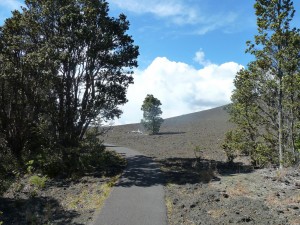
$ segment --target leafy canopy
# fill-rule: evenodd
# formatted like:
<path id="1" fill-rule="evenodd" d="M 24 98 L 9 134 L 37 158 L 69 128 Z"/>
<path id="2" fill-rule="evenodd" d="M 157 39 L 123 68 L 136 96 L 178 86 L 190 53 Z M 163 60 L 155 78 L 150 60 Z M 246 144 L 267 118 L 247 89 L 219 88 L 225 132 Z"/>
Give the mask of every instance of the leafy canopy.
<path id="1" fill-rule="evenodd" d="M 265 166 L 270 164 L 282 166 L 299 162 L 300 150 L 297 144 L 300 140 L 298 124 L 300 124 L 300 81 L 300 59 L 299 55 L 300 49 L 300 36 L 298 28 L 291 28 L 290 25 L 295 13 L 295 9 L 291 0 L 256 0 L 254 7 L 256 11 L 258 34 L 254 36 L 254 43 L 247 41 L 248 48 L 247 51 L 255 56 L 256 60 L 248 64 L 248 68 L 242 70 L 238 72 L 234 81 L 235 89 L 231 98 L 232 102 L 229 112 L 231 116 L 231 121 L 237 125 L 236 129 L 226 134 L 226 141 L 223 146 L 228 155 L 230 160 L 240 154 L 245 154 L 250 156 L 254 164 L 258 166 Z"/>
<path id="2" fill-rule="evenodd" d="M 147 131 L 148 131 L 152 134 L 157 134 L 159 131 L 160 127 L 163 122 L 163 119 L 160 117 L 162 113 L 161 107 L 160 109 L 161 104 L 160 100 L 156 98 L 152 95 L 148 94 L 143 102 L 141 109 L 143 112 L 143 118 L 141 121 L 141 122 Z"/>
<path id="3" fill-rule="evenodd" d="M 99 125 L 98 121 L 112 119 L 120 116 L 122 112 L 119 107 L 127 102 L 126 93 L 128 86 L 133 83 L 132 69 L 137 66 L 138 49 L 131 36 L 127 34 L 129 27 L 129 22 L 123 14 L 115 18 L 108 15 L 108 3 L 104 0 L 25 0 L 26 7 L 19 11 L 14 11 L 11 18 L 8 18 L 0 29 L 0 156 L 0 162 L 2 155 L 11 155 L 21 166 L 30 160 L 42 157 L 46 159 L 50 155 L 55 155 L 63 161 L 68 160 L 69 149 L 80 147 L 87 138 L 87 130 L 91 124 Z"/>

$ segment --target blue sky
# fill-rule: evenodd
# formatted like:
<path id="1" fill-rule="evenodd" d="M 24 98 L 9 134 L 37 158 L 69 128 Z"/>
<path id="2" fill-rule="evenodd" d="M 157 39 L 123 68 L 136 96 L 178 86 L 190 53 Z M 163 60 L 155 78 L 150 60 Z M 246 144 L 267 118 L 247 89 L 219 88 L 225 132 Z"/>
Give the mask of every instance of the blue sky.
<path id="1" fill-rule="evenodd" d="M 129 0 L 125 1 L 117 0 L 109 0 L 112 15 L 116 15 L 123 11 L 127 16 L 131 24 L 130 31 L 136 42 L 140 47 L 140 67 L 142 68 L 148 65 L 152 60 L 158 56 L 164 56 L 172 60 L 185 62 L 191 65 L 198 66 L 196 62 L 193 60 L 195 52 L 201 49 L 205 52 L 206 57 L 215 63 L 219 64 L 228 61 L 234 61 L 246 65 L 251 57 L 244 54 L 245 46 L 245 42 L 253 37 L 256 27 L 256 23 L 253 6 L 254 1 L 228 0 L 163 0 Z"/>
<path id="2" fill-rule="evenodd" d="M 140 109 L 143 100 L 147 94 L 152 94 L 161 100 L 162 104 L 163 117 L 166 118 L 219 106 L 230 103 L 230 96 L 234 87 L 232 82 L 237 71 L 246 66 L 254 58 L 250 55 L 245 53 L 246 46 L 245 42 L 253 39 L 256 32 L 256 19 L 253 7 L 255 0 L 121 0 L 108 0 L 110 9 L 110 15 L 115 17 L 122 13 L 126 15 L 131 24 L 128 33 L 132 35 L 135 42 L 140 48 L 139 65 L 134 74 L 135 83 L 128 88 L 128 103 L 122 107 L 124 112 L 121 118 L 114 123 L 117 124 L 139 122 L 143 115 Z M 25 1 L 13 0 L 0 0 L 0 25 L 3 24 L 4 19 L 10 16 L 10 11 L 19 7 Z M 295 26 L 300 26 L 300 1 L 294 1 L 296 12 L 294 20 Z"/>

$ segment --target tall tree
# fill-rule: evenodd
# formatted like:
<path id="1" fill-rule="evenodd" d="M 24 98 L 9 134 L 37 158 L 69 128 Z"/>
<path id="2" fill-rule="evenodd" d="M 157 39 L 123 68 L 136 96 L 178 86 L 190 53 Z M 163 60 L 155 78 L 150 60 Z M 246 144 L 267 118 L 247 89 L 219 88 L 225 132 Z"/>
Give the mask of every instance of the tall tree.
<path id="1" fill-rule="evenodd" d="M 27 135 L 31 136 L 27 129 L 34 130 L 30 133 L 38 133 L 41 126 L 54 141 L 53 142 L 65 147 L 76 146 L 83 139 L 90 124 L 94 121 L 99 119 L 104 120 L 119 117 L 122 112 L 118 107 L 127 102 L 126 93 L 128 86 L 133 83 L 132 69 L 137 66 L 138 47 L 134 45 L 132 37 L 126 33 L 129 28 L 129 23 L 125 15 L 121 14 L 118 18 L 110 17 L 108 13 L 108 2 L 101 0 L 25 0 L 26 8 L 22 8 L 22 12 L 14 11 L 12 18 L 8 19 L 0 30 L 1 89 L 0 105 L 2 105 L 0 122 L 1 130 L 5 133 L 9 140 L 20 140 L 11 142 L 11 148 L 16 150 L 18 154 L 27 146 L 28 140 Z"/>
<path id="2" fill-rule="evenodd" d="M 43 37 L 47 40 L 43 48 L 44 53 L 46 52 L 53 67 L 56 74 L 54 82 L 54 94 L 56 101 L 54 106 L 56 114 L 53 114 L 52 120 L 56 127 L 60 139 L 63 145 L 76 144 L 76 141 L 82 139 L 89 125 L 95 118 L 99 116 L 103 119 L 112 119 L 119 116 L 122 113 L 118 106 L 126 103 L 126 91 L 129 84 L 133 83 L 132 72 L 132 68 L 137 66 L 138 47 L 134 45 L 131 36 L 125 34 L 129 27 L 129 23 L 126 19 L 125 15 L 121 14 L 118 18 L 113 18 L 108 16 L 108 5 L 106 1 L 84 0 L 45 1 L 31 0 L 26 2 L 28 9 L 24 13 L 29 16 L 32 23 L 40 24 Z"/>
<path id="3" fill-rule="evenodd" d="M 283 99 L 283 76 L 293 76 L 297 69 L 298 63 L 297 61 L 299 53 L 294 49 L 298 49 L 295 40 L 297 40 L 298 32 L 294 29 L 290 29 L 290 23 L 294 16 L 295 11 L 291 0 L 257 0 L 255 5 L 258 29 L 258 35 L 255 36 L 256 46 L 263 46 L 263 48 L 258 50 L 251 45 L 249 49 L 252 54 L 254 54 L 260 66 L 261 67 L 270 71 L 277 79 L 277 90 L 278 92 L 277 97 L 278 105 L 277 103 L 278 113 L 278 145 L 279 167 L 282 168 L 283 156 L 283 107 L 282 103 Z"/>
<path id="4" fill-rule="evenodd" d="M 264 157 L 264 161 L 274 162 L 275 158 L 280 168 L 282 168 L 285 155 L 294 150 L 296 133 L 295 122 L 300 119 L 296 114 L 295 105 L 298 90 L 294 81 L 298 78 L 299 64 L 299 54 L 300 50 L 299 41 L 299 30 L 295 28 L 291 28 L 290 24 L 294 16 L 295 11 L 291 0 L 256 0 L 255 7 L 257 19 L 258 33 L 255 37 L 255 43 L 247 42 L 248 46 L 247 52 L 249 52 L 255 56 L 256 60 L 243 72 L 238 73 L 236 79 L 236 89 L 232 97 L 233 103 L 231 110 L 232 120 L 238 124 L 245 136 L 253 140 L 252 152 Z M 243 111 L 244 119 L 237 113 L 239 110 Z M 250 102 L 245 102 L 247 96 L 251 96 Z M 272 150 L 277 147 L 277 152 L 276 157 Z M 250 111 L 246 110 L 251 106 Z"/>
<path id="5" fill-rule="evenodd" d="M 30 33 L 26 26 L 23 16 L 20 12 L 14 10 L 12 18 L 7 19 L 4 25 L 0 30 L 0 59 L 1 63 L 0 68 L 0 106 L 0 123 L 1 131 L 4 135 L 8 146 L 11 150 L 18 162 L 22 165 L 22 154 L 24 150 L 33 147 L 31 139 L 37 138 L 37 134 L 36 130 L 37 126 L 40 122 L 41 118 L 42 107 L 45 106 L 45 90 L 47 91 L 48 76 L 43 71 L 44 66 L 38 59 L 36 53 L 38 46 L 38 33 Z M 35 32 L 34 24 L 31 24 L 31 30 Z M 35 67 L 38 63 L 39 65 Z"/>
<path id="6" fill-rule="evenodd" d="M 160 100 L 156 98 L 152 95 L 148 94 L 144 100 L 141 109 L 143 112 L 143 118 L 141 121 L 141 122 L 146 129 L 147 130 L 152 134 L 157 134 L 159 131 L 160 127 L 163 122 L 163 119 L 160 117 L 162 113 L 161 107 L 160 109 L 161 104 Z"/>

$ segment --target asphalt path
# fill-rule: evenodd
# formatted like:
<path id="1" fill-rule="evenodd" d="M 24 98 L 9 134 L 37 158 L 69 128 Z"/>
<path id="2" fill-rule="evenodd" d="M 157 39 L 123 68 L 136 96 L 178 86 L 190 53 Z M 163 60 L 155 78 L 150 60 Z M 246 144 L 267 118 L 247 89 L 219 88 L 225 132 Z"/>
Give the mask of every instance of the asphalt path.
<path id="1" fill-rule="evenodd" d="M 163 190 L 164 180 L 158 165 L 149 157 L 147 157 L 138 152 L 128 148 L 115 146 L 111 145 L 107 145 L 109 149 L 114 150 L 124 156 L 127 160 L 127 165 L 119 181 L 112 191 L 109 197 L 104 204 L 100 212 L 97 212 L 91 225 L 167 225 L 167 216 L 164 198 L 164 188 Z"/>

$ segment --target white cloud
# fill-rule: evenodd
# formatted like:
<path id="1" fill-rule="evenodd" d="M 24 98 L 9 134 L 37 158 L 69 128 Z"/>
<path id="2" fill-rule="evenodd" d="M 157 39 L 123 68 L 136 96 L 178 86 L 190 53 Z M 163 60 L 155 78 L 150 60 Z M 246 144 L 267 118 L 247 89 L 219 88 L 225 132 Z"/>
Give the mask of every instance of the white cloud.
<path id="1" fill-rule="evenodd" d="M 238 17 L 239 16 L 235 13 L 231 12 L 229 13 L 224 14 L 219 14 L 215 15 L 212 17 L 207 17 L 204 24 L 197 29 L 195 33 L 199 35 L 203 35 L 211 31 L 217 30 L 217 29 L 226 27 L 227 28 L 232 26 L 237 19 Z"/>
<path id="2" fill-rule="evenodd" d="M 243 66 L 233 62 L 227 62 L 220 65 L 210 63 L 201 69 L 197 69 L 185 63 L 172 61 L 164 57 L 158 57 L 144 70 L 140 71 L 136 71 L 134 75 L 135 83 L 128 88 L 128 97 L 129 101 L 123 108 L 124 113 L 116 124 L 139 122 L 142 117 L 142 112 L 140 109 L 143 101 L 147 94 L 152 94 L 157 98 L 161 100 L 162 104 L 163 118 L 167 118 L 223 105 L 229 103 L 232 90 L 234 89 L 233 80 L 236 74 Z M 205 60 L 203 51 L 203 56 L 198 52 L 201 60 Z"/>
<path id="3" fill-rule="evenodd" d="M 198 52 L 196 52 L 194 59 L 194 61 L 198 62 L 199 64 L 203 66 L 207 66 L 211 64 L 211 62 L 209 60 L 205 59 L 205 54 L 202 50 L 201 48 Z"/>
<path id="4" fill-rule="evenodd" d="M 223 13 L 217 12 L 204 12 L 199 8 L 199 4 L 191 3 L 186 1 L 180 0 L 128 0 L 124 1 L 116 0 L 109 0 L 110 3 L 115 5 L 120 8 L 139 14 L 144 14 L 149 13 L 178 25 L 191 25 L 196 26 L 196 30 L 194 33 L 201 35 L 205 34 L 210 31 L 212 31 L 221 27 L 227 27 L 236 20 L 237 14 L 230 12 Z"/>
<path id="5" fill-rule="evenodd" d="M 156 16 L 164 18 L 165 17 L 172 18 L 173 22 L 178 24 L 187 23 L 194 23 L 197 19 L 197 14 L 196 10 L 186 5 L 181 3 L 180 1 L 170 0 L 160 1 L 162 0 L 151 0 L 153 1 L 145 0 L 128 0 L 124 1 L 116 0 L 109 0 L 109 2 L 114 4 L 123 9 L 137 13 L 141 14 L 148 13 L 154 14 Z"/>

